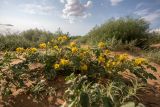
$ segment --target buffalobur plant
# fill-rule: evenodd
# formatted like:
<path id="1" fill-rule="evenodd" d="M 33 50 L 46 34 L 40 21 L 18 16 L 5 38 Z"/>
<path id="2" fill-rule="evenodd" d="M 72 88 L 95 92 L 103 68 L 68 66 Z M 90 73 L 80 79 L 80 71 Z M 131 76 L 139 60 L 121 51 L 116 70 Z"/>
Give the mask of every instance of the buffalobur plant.
<path id="1" fill-rule="evenodd" d="M 37 99 L 45 98 L 45 96 L 55 95 L 54 87 L 49 86 L 49 82 L 60 76 L 68 77 L 66 79 L 68 88 L 65 92 L 64 98 L 67 106 L 74 107 L 117 107 L 131 105 L 131 107 L 137 107 L 143 104 L 137 104 L 139 103 L 137 95 L 137 91 L 144 87 L 146 84 L 148 79 L 157 79 L 152 73 L 148 72 L 149 69 L 156 73 L 156 68 L 149 64 L 147 60 L 143 58 L 129 58 L 129 54 L 124 54 L 114 55 L 107 47 L 104 42 L 100 42 L 97 47 L 80 48 L 80 45 L 73 41 L 73 42 L 68 43 L 68 37 L 65 35 L 61 35 L 56 37 L 48 43 L 41 43 L 38 48 L 31 47 L 31 48 L 18 47 L 15 52 L 9 53 L 5 53 L 4 57 L 0 61 L 1 75 L 0 73 L 1 81 L 1 93 L 3 97 L 12 95 L 12 89 L 22 89 L 22 92 L 30 94 Z M 33 64 L 37 64 L 42 65 L 33 71 L 29 68 Z M 132 78 L 127 78 L 125 73 L 132 75 Z M 12 64 L 13 60 L 18 60 L 18 63 Z M 31 85 L 28 85 L 28 81 L 30 81 Z"/>

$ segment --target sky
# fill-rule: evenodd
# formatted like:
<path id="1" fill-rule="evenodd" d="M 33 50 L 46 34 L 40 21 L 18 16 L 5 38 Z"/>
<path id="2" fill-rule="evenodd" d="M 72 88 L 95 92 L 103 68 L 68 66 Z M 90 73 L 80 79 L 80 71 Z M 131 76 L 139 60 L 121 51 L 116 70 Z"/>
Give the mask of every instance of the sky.
<path id="1" fill-rule="evenodd" d="M 149 22 L 150 22 L 151 26 L 150 27 L 151 29 L 160 28 L 160 0 L 0 0 L 0 32 L 11 30 L 17 31 L 21 31 L 33 28 L 38 28 L 44 30 L 50 31 L 51 32 L 55 32 L 58 28 L 62 28 L 60 29 L 65 32 L 70 32 L 70 34 L 75 35 L 83 35 L 90 31 L 94 26 L 99 25 L 103 23 L 109 19 L 112 18 L 118 19 L 118 18 L 126 16 L 138 17 L 143 18 Z M 14 26 L 5 26 L 5 24 L 10 24 Z"/>

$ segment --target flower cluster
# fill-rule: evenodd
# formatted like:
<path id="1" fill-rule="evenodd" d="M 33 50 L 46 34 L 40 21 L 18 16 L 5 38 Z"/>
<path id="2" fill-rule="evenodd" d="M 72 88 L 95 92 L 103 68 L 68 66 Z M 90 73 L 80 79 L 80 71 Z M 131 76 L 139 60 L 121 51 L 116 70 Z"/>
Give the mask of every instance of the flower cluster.
<path id="1" fill-rule="evenodd" d="M 70 47 L 75 47 L 76 45 L 76 43 L 75 42 L 71 42 L 70 45 Z"/>
<path id="2" fill-rule="evenodd" d="M 59 36 L 57 40 L 60 42 L 63 41 L 67 40 L 69 38 L 65 35 L 63 36 Z"/>
<path id="3" fill-rule="evenodd" d="M 104 63 L 105 61 L 105 59 L 103 55 L 100 55 L 98 58 L 98 62 L 100 63 Z"/>
<path id="4" fill-rule="evenodd" d="M 112 69 L 116 67 L 120 64 L 120 62 L 111 60 L 108 60 L 106 63 L 106 67 L 105 65 L 106 69 Z"/>
<path id="5" fill-rule="evenodd" d="M 16 48 L 16 52 L 21 53 L 25 51 L 25 49 L 20 47 L 18 48 Z"/>
<path id="6" fill-rule="evenodd" d="M 54 64 L 53 66 L 55 70 L 61 69 L 60 68 L 60 64 Z"/>
<path id="7" fill-rule="evenodd" d="M 104 42 L 100 42 L 98 45 L 99 48 L 105 48 L 105 43 Z"/>
<path id="8" fill-rule="evenodd" d="M 78 48 L 76 47 L 72 47 L 71 50 L 73 54 L 77 53 L 78 52 Z"/>
<path id="9" fill-rule="evenodd" d="M 143 66 L 147 66 L 147 61 L 143 58 L 130 58 L 128 54 L 120 54 L 116 55 L 111 52 L 107 47 L 104 42 L 100 42 L 96 48 L 80 48 L 80 47 L 75 41 L 69 42 L 67 46 L 65 42 L 65 44 L 57 43 L 58 42 L 54 43 L 52 41 L 47 44 L 47 49 L 45 43 L 40 44 L 39 47 L 42 49 L 46 48 L 46 52 L 40 51 L 39 52 L 36 48 L 32 48 L 26 49 L 29 53 L 33 53 L 38 52 L 41 54 L 47 54 L 45 55 L 40 55 L 48 58 L 44 58 L 41 60 L 44 60 L 43 63 L 47 63 L 45 65 L 55 71 L 63 71 L 63 73 L 71 73 L 75 72 L 88 74 L 91 75 L 114 75 L 116 78 L 116 75 L 120 75 L 120 72 L 125 72 L 125 71 L 133 73 L 138 76 L 140 76 L 140 78 L 143 78 L 146 74 L 145 75 L 142 73 L 146 72 L 145 67 Z M 65 36 L 60 36 L 54 41 L 63 41 L 67 39 L 67 37 Z M 26 51 L 22 48 L 17 48 L 16 51 L 19 52 L 23 52 Z M 139 73 L 135 74 L 135 70 L 138 70 L 136 69 L 140 69 L 142 72 L 137 72 Z"/>
<path id="10" fill-rule="evenodd" d="M 65 59 L 60 59 L 60 65 L 61 65 L 65 66 L 69 64 L 69 60 Z"/>
<path id="11" fill-rule="evenodd" d="M 128 54 L 120 54 L 122 55 L 118 55 L 118 60 L 120 61 L 124 61 L 128 59 Z"/>
<path id="12" fill-rule="evenodd" d="M 47 43 L 43 43 L 39 44 L 39 46 L 41 49 L 45 49 L 47 45 L 45 44 Z"/>
<path id="13" fill-rule="evenodd" d="M 29 48 L 29 50 L 28 48 L 29 52 L 33 53 L 37 52 L 37 49 L 35 48 Z"/>
<path id="14" fill-rule="evenodd" d="M 136 58 L 134 61 L 135 65 L 138 65 L 136 66 L 141 65 L 147 62 L 146 59 L 142 58 Z"/>
<path id="15" fill-rule="evenodd" d="M 56 70 L 59 70 L 60 68 L 61 67 L 66 66 L 70 64 L 70 61 L 66 59 L 62 58 L 64 59 L 60 59 L 60 62 L 55 64 L 53 64 L 53 68 Z"/>
<path id="16" fill-rule="evenodd" d="M 20 47 L 16 49 L 16 52 L 20 53 L 24 52 L 28 52 L 33 53 L 37 52 L 37 48 L 29 48 L 25 49 Z"/>

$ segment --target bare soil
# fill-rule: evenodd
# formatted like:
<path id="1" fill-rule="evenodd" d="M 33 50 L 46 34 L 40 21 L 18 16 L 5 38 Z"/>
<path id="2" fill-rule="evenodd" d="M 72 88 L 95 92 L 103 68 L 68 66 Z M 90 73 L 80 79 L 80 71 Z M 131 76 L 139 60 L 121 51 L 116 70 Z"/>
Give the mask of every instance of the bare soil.
<path id="1" fill-rule="evenodd" d="M 152 48 L 159 48 L 160 50 L 160 44 L 155 44 L 150 46 Z"/>

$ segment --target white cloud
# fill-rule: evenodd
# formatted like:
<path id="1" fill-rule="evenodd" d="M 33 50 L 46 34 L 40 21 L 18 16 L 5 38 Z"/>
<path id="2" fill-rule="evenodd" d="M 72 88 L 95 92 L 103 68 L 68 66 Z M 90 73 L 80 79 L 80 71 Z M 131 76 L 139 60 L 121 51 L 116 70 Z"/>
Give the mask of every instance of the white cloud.
<path id="1" fill-rule="evenodd" d="M 158 19 L 160 19 L 160 9 L 153 11 L 152 11 L 149 9 L 141 9 L 143 10 L 138 10 L 133 13 L 135 14 L 142 17 L 144 19 L 150 22 L 153 22 L 157 20 Z"/>
<path id="2" fill-rule="evenodd" d="M 66 0 L 65 7 L 63 10 L 63 18 L 69 20 L 70 23 L 72 23 L 78 18 L 88 18 L 86 17 L 91 16 L 91 13 L 87 13 L 86 10 L 92 6 L 92 1 L 89 0 L 86 4 L 79 3 L 81 2 L 78 0 Z"/>
<path id="3" fill-rule="evenodd" d="M 87 4 L 83 5 L 87 8 L 88 8 L 92 6 L 92 1 L 88 1 Z"/>
<path id="4" fill-rule="evenodd" d="M 142 3 L 138 3 L 136 6 L 136 9 L 140 9 L 140 8 L 145 6 L 145 3 L 141 2 Z"/>
<path id="5" fill-rule="evenodd" d="M 19 6 L 23 9 L 21 10 L 27 13 L 32 14 L 44 15 L 48 15 L 52 13 L 54 9 L 54 8 L 55 7 L 46 5 L 38 4 L 23 4 L 25 5 L 21 5 Z"/>
<path id="6" fill-rule="evenodd" d="M 65 0 L 60 0 L 61 3 L 65 3 Z"/>
<path id="7" fill-rule="evenodd" d="M 160 33 L 160 28 L 158 28 L 150 30 L 151 34 L 152 32 L 159 33 Z"/>
<path id="8" fill-rule="evenodd" d="M 133 13 L 140 16 L 143 16 L 149 14 L 149 8 L 145 8 L 147 9 L 138 10 Z"/>
<path id="9" fill-rule="evenodd" d="M 150 22 L 153 22 L 160 18 L 160 10 L 157 10 L 155 11 L 143 16 L 142 18 L 143 18 Z"/>
<path id="10" fill-rule="evenodd" d="M 117 5 L 121 2 L 123 2 L 123 0 L 110 0 L 112 6 L 116 6 Z"/>

